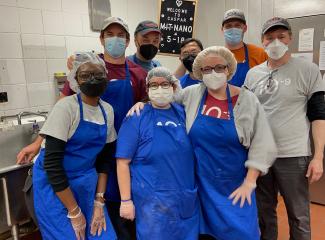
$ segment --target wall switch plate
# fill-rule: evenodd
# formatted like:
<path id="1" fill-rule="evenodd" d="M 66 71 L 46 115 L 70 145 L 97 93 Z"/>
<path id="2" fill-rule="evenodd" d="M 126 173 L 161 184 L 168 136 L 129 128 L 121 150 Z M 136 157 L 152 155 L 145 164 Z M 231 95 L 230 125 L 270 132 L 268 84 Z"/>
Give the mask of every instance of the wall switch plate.
<path id="1" fill-rule="evenodd" d="M 8 102 L 8 97 L 7 92 L 0 92 L 0 103 L 3 103 Z"/>

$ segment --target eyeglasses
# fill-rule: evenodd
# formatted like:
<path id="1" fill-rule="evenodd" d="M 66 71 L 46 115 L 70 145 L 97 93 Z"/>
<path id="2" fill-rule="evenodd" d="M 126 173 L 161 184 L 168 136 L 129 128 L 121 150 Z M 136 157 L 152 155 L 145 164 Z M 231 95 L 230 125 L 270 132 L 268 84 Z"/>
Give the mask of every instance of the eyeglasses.
<path id="1" fill-rule="evenodd" d="M 81 71 L 83 72 L 79 72 L 77 76 L 78 76 L 79 79 L 86 81 L 92 78 L 93 76 L 96 79 L 106 78 L 106 73 L 102 72 L 91 72 Z"/>
<path id="2" fill-rule="evenodd" d="M 201 68 L 201 72 L 204 74 L 210 74 L 212 71 L 213 70 L 217 73 L 223 73 L 224 71 L 227 67 L 227 65 L 217 64 L 216 66 L 212 67 L 208 66 L 203 68 Z"/>
<path id="3" fill-rule="evenodd" d="M 267 80 L 267 84 L 266 87 L 269 88 L 271 87 L 273 82 L 274 82 L 273 78 L 273 74 L 277 72 L 279 70 L 277 69 L 275 70 L 274 70 L 270 72 Z"/>
<path id="4" fill-rule="evenodd" d="M 162 87 L 160 88 L 166 89 L 170 88 L 172 85 L 172 83 L 165 81 L 167 82 L 163 82 L 159 84 L 154 82 L 153 83 L 149 83 L 148 86 L 150 89 L 155 90 L 159 88 L 160 85 Z"/>

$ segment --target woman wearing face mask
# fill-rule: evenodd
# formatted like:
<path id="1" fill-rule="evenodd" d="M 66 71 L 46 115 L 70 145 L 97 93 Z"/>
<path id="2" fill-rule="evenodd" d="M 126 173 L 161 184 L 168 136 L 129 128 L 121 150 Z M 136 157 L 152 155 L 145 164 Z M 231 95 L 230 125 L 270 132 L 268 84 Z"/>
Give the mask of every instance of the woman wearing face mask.
<path id="1" fill-rule="evenodd" d="M 186 132 L 185 123 L 185 114 L 182 107 L 172 102 L 177 80 L 170 71 L 162 67 L 158 67 L 149 72 L 147 78 L 148 95 L 151 103 L 146 104 L 140 116 L 134 116 L 126 118 L 119 131 L 116 156 L 119 187 L 121 195 L 121 202 L 120 213 L 121 217 L 132 220 L 136 218 L 137 239 L 164 239 L 177 240 L 181 239 L 188 240 L 198 238 L 199 220 L 198 202 L 194 171 L 194 153 Z"/>
<path id="2" fill-rule="evenodd" d="M 274 140 L 263 109 L 254 94 L 245 88 L 239 88 L 227 83 L 236 70 L 236 61 L 232 53 L 225 47 L 212 46 L 202 51 L 197 56 L 193 65 L 193 72 L 195 77 L 203 82 L 186 88 L 181 91 L 179 102 L 185 105 L 186 119 L 186 127 L 194 149 L 197 161 L 196 172 L 198 183 L 198 190 L 201 207 L 200 224 L 200 233 L 212 236 L 219 240 L 240 240 L 244 239 L 259 240 L 259 231 L 255 195 L 256 180 L 260 174 L 266 174 L 273 162 L 276 151 Z M 140 105 L 133 108 L 138 110 Z"/>
<path id="3" fill-rule="evenodd" d="M 54 106 L 40 133 L 45 139 L 45 148 L 42 148 L 33 168 L 34 204 L 36 214 L 43 239 L 117 239 L 106 210 L 103 195 L 106 189 L 107 175 L 110 169 L 110 163 L 114 158 L 116 133 L 114 129 L 114 117 L 112 107 L 98 98 L 105 91 L 107 83 L 105 65 L 98 56 L 91 53 L 80 53 L 76 57 L 72 71 L 68 77 L 74 90 L 80 93 L 62 99 Z"/>

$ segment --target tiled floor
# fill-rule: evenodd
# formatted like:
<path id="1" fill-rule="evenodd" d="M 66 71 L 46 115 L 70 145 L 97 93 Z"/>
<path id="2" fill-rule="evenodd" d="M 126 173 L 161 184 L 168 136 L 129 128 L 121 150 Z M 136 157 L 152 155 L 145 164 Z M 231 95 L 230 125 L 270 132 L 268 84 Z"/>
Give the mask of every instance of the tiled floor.
<path id="1" fill-rule="evenodd" d="M 311 222 L 312 236 L 312 240 L 324 240 L 325 238 L 325 206 L 316 204 L 311 204 Z M 282 198 L 279 199 L 278 212 L 278 219 L 279 233 L 278 240 L 288 240 L 289 238 L 289 230 L 287 216 L 286 211 L 283 200 Z"/>

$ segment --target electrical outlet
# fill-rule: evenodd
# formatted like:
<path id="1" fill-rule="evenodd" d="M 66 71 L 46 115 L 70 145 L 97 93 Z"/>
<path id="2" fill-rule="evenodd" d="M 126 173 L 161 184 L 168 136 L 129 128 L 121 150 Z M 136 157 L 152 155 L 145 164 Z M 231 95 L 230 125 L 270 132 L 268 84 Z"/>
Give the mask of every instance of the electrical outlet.
<path id="1" fill-rule="evenodd" d="M 8 102 L 8 97 L 7 92 L 0 92 L 0 103 L 3 103 Z"/>

